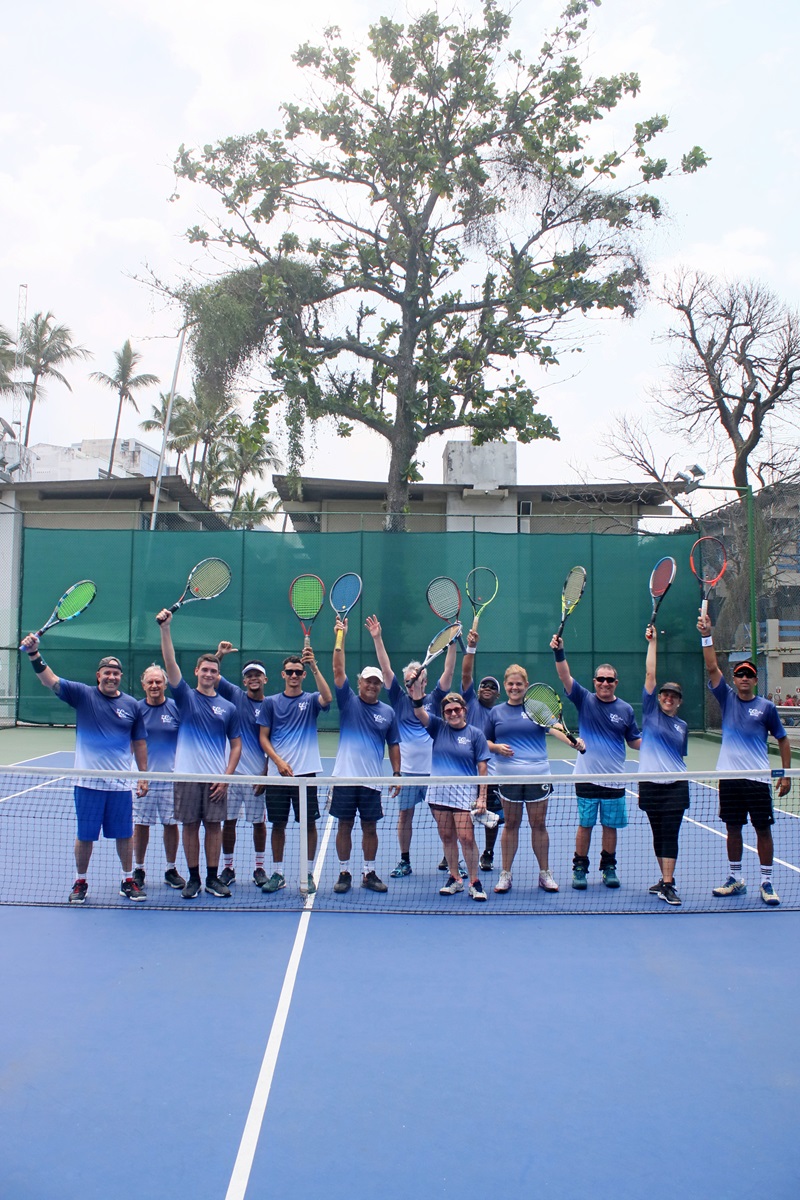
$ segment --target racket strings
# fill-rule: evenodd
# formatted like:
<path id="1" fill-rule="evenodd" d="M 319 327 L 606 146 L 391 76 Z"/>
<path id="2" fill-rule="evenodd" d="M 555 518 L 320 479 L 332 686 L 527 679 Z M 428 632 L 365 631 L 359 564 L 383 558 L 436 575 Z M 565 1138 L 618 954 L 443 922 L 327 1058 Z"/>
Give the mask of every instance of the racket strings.
<path id="1" fill-rule="evenodd" d="M 290 603 L 293 610 L 300 620 L 312 619 L 317 616 L 322 606 L 324 595 L 324 587 L 321 581 L 315 577 L 305 577 L 297 580 L 293 583 L 290 594 Z"/>
<path id="2" fill-rule="evenodd" d="M 427 597 L 429 605 L 434 612 L 444 620 L 451 620 L 458 616 L 461 605 L 461 597 L 457 584 L 451 579 L 442 577 L 432 581 L 429 585 L 427 591 Z"/>
<path id="3" fill-rule="evenodd" d="M 231 580 L 231 572 L 229 566 L 221 559 L 209 559 L 197 565 L 193 570 L 190 576 L 188 588 L 192 595 L 202 599 L 214 598 L 227 588 Z"/>
<path id="4" fill-rule="evenodd" d="M 467 578 L 466 585 L 467 594 L 474 607 L 481 607 L 490 602 L 498 592 L 498 580 L 496 575 L 491 569 L 482 567 L 473 569 Z"/>
<path id="5" fill-rule="evenodd" d="M 691 555 L 691 565 L 695 574 L 701 582 L 711 584 L 717 581 L 725 571 L 727 560 L 725 549 L 721 542 L 714 538 L 704 538 L 698 540 L 692 548 Z"/>
<path id="6" fill-rule="evenodd" d="M 576 605 L 582 596 L 585 584 L 586 575 L 584 569 L 580 567 L 576 567 L 571 570 L 564 583 L 562 595 L 564 608 L 568 611 Z"/>
<path id="7" fill-rule="evenodd" d="M 428 657 L 433 656 L 449 646 L 455 639 L 460 631 L 460 626 L 456 624 L 442 629 L 431 641 L 428 648 Z"/>
<path id="8" fill-rule="evenodd" d="M 339 578 L 333 585 L 330 594 L 330 604 L 336 612 L 344 612 L 350 609 L 359 598 L 361 590 L 361 581 L 357 575 L 350 575 Z"/>
<path id="9" fill-rule="evenodd" d="M 61 620 L 67 620 L 79 614 L 93 601 L 96 595 L 96 585 L 90 581 L 84 581 L 73 586 L 60 600 L 56 610 L 57 617 Z"/>
<path id="10" fill-rule="evenodd" d="M 657 563 L 651 575 L 650 586 L 650 590 L 651 594 L 654 598 L 663 596 L 670 586 L 674 578 L 676 570 L 676 564 L 674 559 L 670 558 L 666 558 Z"/>

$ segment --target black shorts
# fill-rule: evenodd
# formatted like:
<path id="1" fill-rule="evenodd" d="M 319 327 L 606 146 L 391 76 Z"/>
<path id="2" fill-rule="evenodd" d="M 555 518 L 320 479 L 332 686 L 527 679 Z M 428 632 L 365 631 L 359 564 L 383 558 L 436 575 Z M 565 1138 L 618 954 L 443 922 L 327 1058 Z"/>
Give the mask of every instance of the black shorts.
<path id="1" fill-rule="evenodd" d="M 743 779 L 726 779 L 719 781 L 720 818 L 726 825 L 741 826 L 745 825 L 749 815 L 752 826 L 757 831 L 766 831 L 774 822 L 771 787 L 766 782 Z"/>
<path id="2" fill-rule="evenodd" d="M 575 785 L 575 792 L 577 797 L 592 800 L 596 799 L 601 800 L 619 799 L 625 797 L 625 788 L 616 788 L 584 783 Z"/>
<path id="3" fill-rule="evenodd" d="M 548 799 L 552 791 L 552 784 L 514 784 L 504 783 L 498 786 L 502 800 L 511 803 L 537 803 Z"/>
<path id="4" fill-rule="evenodd" d="M 486 797 L 487 810 L 502 815 L 502 801 L 497 784 L 489 784 L 487 787 L 487 799 Z"/>
<path id="5" fill-rule="evenodd" d="M 299 821 L 299 787 L 290 785 L 282 786 L 266 787 L 266 808 L 268 821 L 274 825 L 285 825 L 288 821 L 290 803 L 294 814 L 295 821 Z M 317 788 L 310 785 L 307 789 L 307 823 L 311 826 L 320 816 Z M 314 778 L 314 775 L 296 777 L 299 778 Z"/>
<path id="6" fill-rule="evenodd" d="M 639 782 L 639 808 L 646 813 L 653 812 L 682 812 L 689 808 L 690 802 L 688 780 L 678 780 L 671 783 L 656 783 L 645 781 Z"/>

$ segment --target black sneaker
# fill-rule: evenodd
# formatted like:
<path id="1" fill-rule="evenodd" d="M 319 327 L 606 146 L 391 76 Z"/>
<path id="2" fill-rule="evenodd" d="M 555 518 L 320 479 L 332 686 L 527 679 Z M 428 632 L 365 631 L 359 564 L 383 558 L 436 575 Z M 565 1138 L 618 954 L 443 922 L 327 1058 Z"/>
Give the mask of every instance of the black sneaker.
<path id="1" fill-rule="evenodd" d="M 650 895 L 654 895 L 659 896 L 662 886 L 663 880 L 659 880 L 654 884 L 649 887 L 648 892 Z"/>
<path id="2" fill-rule="evenodd" d="M 74 884 L 68 898 L 69 904 L 85 904 L 88 892 L 88 885 L 86 879 L 77 879 Z"/>
<path id="3" fill-rule="evenodd" d="M 133 880 L 143 892 L 145 889 L 145 870 L 142 868 L 135 868 L 132 873 Z"/>
<path id="4" fill-rule="evenodd" d="M 333 887 L 333 891 L 338 894 L 345 894 L 351 889 L 352 883 L 352 877 L 351 872 L 341 871 Z"/>
<path id="5" fill-rule="evenodd" d="M 254 869 L 253 876 L 253 881 L 256 887 L 262 888 L 268 879 L 265 869 L 262 867 L 258 867 Z"/>
<path id="6" fill-rule="evenodd" d="M 207 878 L 205 886 L 206 894 L 221 898 L 227 898 L 231 896 L 231 890 L 223 880 L 222 875 L 210 879 Z"/>
<path id="7" fill-rule="evenodd" d="M 493 869 L 493 851 L 484 851 L 480 857 L 480 870 L 487 872 L 491 872 Z"/>
<path id="8" fill-rule="evenodd" d="M 442 859 L 438 865 L 438 870 L 443 871 L 449 871 L 447 860 L 445 855 Z"/>
<path id="9" fill-rule="evenodd" d="M 186 881 L 179 873 L 176 868 L 170 868 L 165 873 L 164 880 L 167 885 L 175 889 L 183 889 L 186 885 Z"/>
<path id="10" fill-rule="evenodd" d="M 218 877 L 224 886 L 228 887 L 236 878 L 236 873 L 234 868 L 230 867 L 225 867 L 219 875 Z"/>
<path id="11" fill-rule="evenodd" d="M 192 899 L 197 898 L 201 891 L 201 882 L 199 878 L 190 878 L 186 883 L 182 890 L 182 897 L 185 899 Z"/>
<path id="12" fill-rule="evenodd" d="M 384 893 L 388 891 L 387 885 L 379 878 L 374 870 L 369 872 L 362 877 L 361 886 L 369 890 L 379 893 Z"/>
<path id="13" fill-rule="evenodd" d="M 119 894 L 130 901 L 140 902 L 146 900 L 146 892 L 137 885 L 133 878 L 121 881 L 120 885 Z"/>
<path id="14" fill-rule="evenodd" d="M 674 906 L 681 906 L 681 901 L 675 889 L 674 884 L 662 881 L 658 894 L 659 898 L 668 904 Z"/>

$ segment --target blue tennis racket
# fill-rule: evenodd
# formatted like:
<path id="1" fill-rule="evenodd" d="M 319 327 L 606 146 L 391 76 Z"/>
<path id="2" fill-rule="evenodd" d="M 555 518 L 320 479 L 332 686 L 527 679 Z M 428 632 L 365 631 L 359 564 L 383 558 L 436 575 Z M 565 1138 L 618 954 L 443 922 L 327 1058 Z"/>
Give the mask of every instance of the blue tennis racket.
<path id="1" fill-rule="evenodd" d="M 347 573 L 342 575 L 335 581 L 330 590 L 329 597 L 330 604 L 340 620 L 344 621 L 350 611 L 359 600 L 362 589 L 362 581 L 359 575 L 355 573 Z M 343 643 L 343 631 L 338 631 L 336 639 L 335 648 L 340 650 Z"/>

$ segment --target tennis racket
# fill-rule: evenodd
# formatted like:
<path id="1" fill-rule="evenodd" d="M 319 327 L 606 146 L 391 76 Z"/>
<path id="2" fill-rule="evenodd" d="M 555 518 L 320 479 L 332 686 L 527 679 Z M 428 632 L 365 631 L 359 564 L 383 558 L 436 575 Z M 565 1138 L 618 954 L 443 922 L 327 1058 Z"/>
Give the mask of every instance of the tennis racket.
<path id="1" fill-rule="evenodd" d="M 460 622 L 455 622 L 446 626 L 437 633 L 428 646 L 425 659 L 411 680 L 407 681 L 407 686 L 413 684 L 432 661 L 447 649 L 461 635 L 462 629 Z"/>
<path id="2" fill-rule="evenodd" d="M 362 589 L 362 581 L 359 575 L 354 573 L 349 573 L 341 575 L 330 588 L 329 601 L 340 620 L 344 621 L 349 612 L 359 600 Z M 335 649 L 341 649 L 345 635 L 340 629 L 337 633 L 335 644 Z"/>
<path id="3" fill-rule="evenodd" d="M 706 617 L 708 609 L 708 600 L 713 589 L 723 576 L 727 567 L 727 557 L 725 548 L 722 542 L 712 537 L 702 537 L 695 542 L 690 552 L 690 560 L 691 568 L 699 582 L 701 594 L 701 615 Z"/>
<path id="4" fill-rule="evenodd" d="M 497 576 L 491 569 L 484 567 L 476 567 L 467 576 L 465 589 L 474 613 L 471 629 L 476 633 L 481 614 L 497 595 L 499 584 Z"/>
<path id="5" fill-rule="evenodd" d="M 676 561 L 671 557 L 666 557 L 659 560 L 653 569 L 649 583 L 649 589 L 653 602 L 652 615 L 649 624 L 655 625 L 658 610 L 663 599 L 675 578 L 677 567 Z"/>
<path id="6" fill-rule="evenodd" d="M 426 598 L 433 613 L 446 622 L 459 622 L 460 611 L 462 602 L 460 590 L 456 582 L 451 577 L 437 577 L 429 583 L 426 592 Z M 458 641 L 463 652 L 465 648 L 459 630 Z"/>
<path id="7" fill-rule="evenodd" d="M 82 580 L 71 586 L 61 597 L 47 622 L 34 634 L 37 639 L 41 638 L 44 632 L 56 625 L 72 619 L 84 611 L 94 601 L 97 591 L 95 583 L 90 580 Z"/>
<path id="8" fill-rule="evenodd" d="M 575 566 L 570 571 L 564 582 L 562 589 L 562 601 L 561 605 L 562 619 L 556 637 L 561 637 L 567 620 L 581 599 L 586 585 L 586 570 L 581 566 Z"/>
<path id="9" fill-rule="evenodd" d="M 184 591 L 179 600 L 168 609 L 169 613 L 174 613 L 185 604 L 197 600 L 207 600 L 215 598 L 224 592 L 231 582 L 231 569 L 225 561 L 217 558 L 208 558 L 197 563 L 190 571 Z"/>
<path id="10" fill-rule="evenodd" d="M 563 718 L 561 701 L 553 688 L 543 683 L 533 683 L 528 688 L 523 699 L 523 704 L 525 715 L 536 724 L 545 729 L 560 728 L 574 747 L 578 748 L 577 740 L 567 727 Z"/>
<path id="11" fill-rule="evenodd" d="M 304 647 L 310 646 L 310 636 L 313 623 L 321 610 L 324 600 L 325 588 L 321 579 L 315 575 L 308 574 L 295 578 L 290 585 L 289 594 L 289 604 L 300 622 L 304 637 Z"/>

